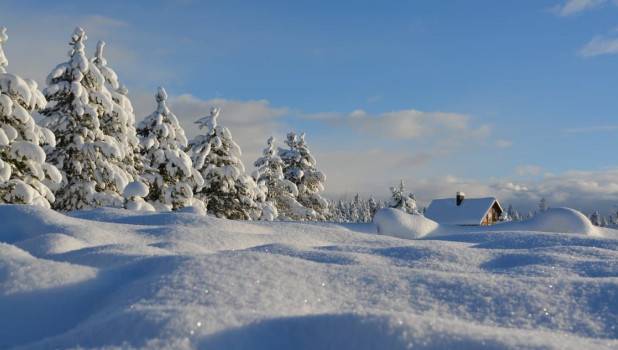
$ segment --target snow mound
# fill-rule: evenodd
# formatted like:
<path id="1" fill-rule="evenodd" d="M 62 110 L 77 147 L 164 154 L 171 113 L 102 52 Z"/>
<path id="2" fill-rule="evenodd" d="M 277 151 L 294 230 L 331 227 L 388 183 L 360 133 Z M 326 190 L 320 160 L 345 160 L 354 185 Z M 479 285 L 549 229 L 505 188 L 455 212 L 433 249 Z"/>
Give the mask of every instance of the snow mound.
<path id="1" fill-rule="evenodd" d="M 424 237 L 438 230 L 440 225 L 437 223 L 421 215 L 411 215 L 401 210 L 390 208 L 385 208 L 377 211 L 373 220 L 374 224 L 376 224 L 378 233 L 395 237 L 411 239 Z"/>
<path id="2" fill-rule="evenodd" d="M 10 295 L 38 290 L 64 286 L 90 279 L 96 276 L 97 271 L 93 268 L 61 262 L 37 259 L 25 251 L 15 246 L 2 243 L 0 243 L 0 315 L 10 315 L 14 313 L 11 306 L 18 307 L 15 305 L 7 305 L 6 300 L 3 296 Z M 3 321 L 3 317 L 0 316 L 0 328 L 2 328 Z M 3 334 L 0 330 L 0 340 Z"/>
<path id="3" fill-rule="evenodd" d="M 280 222 L 242 222 L 178 212 L 148 213 L 109 208 L 74 212 L 67 215 L 42 208 L 6 205 L 0 207 L 0 349 L 130 348 L 145 349 L 445 349 L 537 349 L 618 349 L 618 309 L 618 239 L 593 236 L 526 231 L 526 227 L 567 231 L 563 225 L 574 225 L 573 230 L 587 230 L 571 211 L 550 211 L 533 222 L 482 227 L 463 227 L 443 225 L 395 210 L 385 210 L 378 213 L 375 225 Z M 424 238 L 403 240 L 389 235 Z"/>
<path id="4" fill-rule="evenodd" d="M 124 188 L 123 195 L 125 198 L 138 197 L 144 197 L 148 195 L 149 191 L 148 187 L 143 183 L 139 181 L 135 181 L 130 183 Z"/>
<path id="5" fill-rule="evenodd" d="M 530 231 L 560 233 L 581 234 L 594 236 L 599 235 L 599 231 L 590 221 L 585 215 L 576 210 L 568 208 L 551 208 L 543 212 L 538 213 L 536 216 L 529 220 L 504 224 L 495 226 L 496 229 L 508 228 L 512 230 L 515 229 Z"/>
<path id="6" fill-rule="evenodd" d="M 68 235 L 57 233 L 52 233 L 50 234 L 46 234 L 21 241 L 15 244 L 17 246 L 35 256 L 45 256 L 51 254 L 58 254 L 81 249 L 89 246 L 89 244 Z"/>

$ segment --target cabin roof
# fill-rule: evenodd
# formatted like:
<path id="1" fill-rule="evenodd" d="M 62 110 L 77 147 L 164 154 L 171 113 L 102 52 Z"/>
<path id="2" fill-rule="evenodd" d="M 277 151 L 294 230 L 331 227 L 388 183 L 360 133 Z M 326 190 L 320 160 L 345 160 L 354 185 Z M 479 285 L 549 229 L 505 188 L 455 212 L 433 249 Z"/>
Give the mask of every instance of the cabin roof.
<path id="1" fill-rule="evenodd" d="M 496 203 L 502 212 L 503 210 L 496 198 L 492 197 L 480 198 L 465 198 L 459 207 L 456 205 L 456 198 L 435 199 L 431 202 L 424 215 L 430 219 L 442 224 L 463 225 L 480 225 L 482 221 L 493 206 Z"/>

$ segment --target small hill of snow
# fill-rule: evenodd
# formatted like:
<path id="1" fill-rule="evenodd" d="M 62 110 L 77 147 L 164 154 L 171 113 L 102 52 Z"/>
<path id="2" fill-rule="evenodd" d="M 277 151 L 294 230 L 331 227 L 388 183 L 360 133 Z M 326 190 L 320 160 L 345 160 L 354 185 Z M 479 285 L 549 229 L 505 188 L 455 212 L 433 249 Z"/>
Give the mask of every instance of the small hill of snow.
<path id="1" fill-rule="evenodd" d="M 415 239 L 429 236 L 467 234 L 471 232 L 504 232 L 519 231 L 574 234 L 601 237 L 618 237 L 618 231 L 595 227 L 585 215 L 573 209 L 567 208 L 551 208 L 538 214 L 531 219 L 523 221 L 502 223 L 491 226 L 461 226 L 440 224 L 420 215 L 411 215 L 399 210 L 384 207 L 377 212 L 373 220 L 379 234 L 402 238 Z"/>
<path id="2" fill-rule="evenodd" d="M 529 220 L 518 222 L 510 222 L 503 225 L 510 230 L 534 231 L 547 232 L 566 233 L 592 235 L 599 235 L 601 231 L 591 223 L 587 217 L 578 211 L 568 208 L 551 208 L 541 212 Z M 499 229 L 503 229 L 501 226 L 495 226 Z"/>
<path id="3" fill-rule="evenodd" d="M 377 211 L 373 220 L 377 227 L 378 233 L 383 234 L 390 235 L 395 237 L 412 239 L 425 237 L 426 236 L 437 231 L 440 225 L 437 223 L 421 215 L 412 215 L 398 209 L 388 208 L 384 208 Z"/>
<path id="4" fill-rule="evenodd" d="M 527 223 L 497 225 L 489 228 L 462 228 L 440 225 L 427 219 L 387 210 L 380 212 L 375 224 L 346 224 L 231 221 L 184 212 L 154 213 L 104 208 L 63 214 L 46 209 L 14 205 L 0 205 L 0 349 L 113 348 L 181 349 L 463 349 L 618 349 L 618 241 L 613 230 L 592 230 L 576 211 L 552 210 Z"/>

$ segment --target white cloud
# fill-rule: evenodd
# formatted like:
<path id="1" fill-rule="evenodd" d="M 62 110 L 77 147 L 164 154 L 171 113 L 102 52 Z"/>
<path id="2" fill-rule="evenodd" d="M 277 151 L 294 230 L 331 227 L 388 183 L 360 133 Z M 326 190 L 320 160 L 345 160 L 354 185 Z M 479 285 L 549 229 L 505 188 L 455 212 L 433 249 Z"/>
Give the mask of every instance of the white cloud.
<path id="1" fill-rule="evenodd" d="M 512 147 L 513 143 L 512 141 L 503 139 L 500 139 L 495 142 L 496 147 L 501 148 L 508 148 Z"/>
<path id="2" fill-rule="evenodd" d="M 541 174 L 543 170 L 544 169 L 540 166 L 536 165 L 521 165 L 516 168 L 516 171 L 517 175 L 522 176 L 537 176 Z"/>
<path id="3" fill-rule="evenodd" d="M 618 36 L 614 35 L 608 36 L 596 36 L 579 50 L 579 55 L 583 57 L 592 57 L 602 55 L 618 54 Z"/>
<path id="4" fill-rule="evenodd" d="M 587 127 L 573 128 L 563 129 L 562 132 L 566 134 L 576 134 L 589 133 L 610 132 L 617 131 L 618 129 L 618 125 L 601 125 L 599 126 L 593 126 Z"/>
<path id="5" fill-rule="evenodd" d="M 446 143 L 456 142 L 465 139 L 482 139 L 488 136 L 492 128 L 488 125 L 473 126 L 469 116 L 455 113 L 435 112 L 426 112 L 410 109 L 383 113 L 376 115 L 371 115 L 365 111 L 359 109 L 347 114 L 335 113 L 322 113 L 305 116 L 304 118 L 324 121 L 336 126 L 341 126 L 354 129 L 361 132 L 392 139 L 403 140 L 416 140 L 439 139 Z"/>
<path id="6" fill-rule="evenodd" d="M 211 107 L 216 106 L 221 108 L 220 124 L 228 128 L 231 132 L 235 141 L 240 145 L 243 153 L 242 159 L 247 169 L 251 169 L 253 163 L 266 145 L 267 138 L 274 135 L 280 142 L 288 127 L 282 118 L 291 112 L 285 107 L 274 107 L 266 100 L 252 100 L 244 101 L 223 99 L 219 98 L 204 100 L 189 94 L 183 94 L 178 96 L 171 96 L 169 100 L 170 109 L 178 118 L 190 139 L 200 132 L 194 122 L 199 118 L 208 114 Z M 155 109 L 154 96 L 141 95 L 133 99 L 137 113 L 137 119 L 140 120 Z"/>
<path id="7" fill-rule="evenodd" d="M 568 0 L 562 4 L 557 5 L 552 9 L 554 13 L 560 16 L 569 16 L 574 15 L 581 12 L 599 7 L 606 3 L 608 0 Z"/>

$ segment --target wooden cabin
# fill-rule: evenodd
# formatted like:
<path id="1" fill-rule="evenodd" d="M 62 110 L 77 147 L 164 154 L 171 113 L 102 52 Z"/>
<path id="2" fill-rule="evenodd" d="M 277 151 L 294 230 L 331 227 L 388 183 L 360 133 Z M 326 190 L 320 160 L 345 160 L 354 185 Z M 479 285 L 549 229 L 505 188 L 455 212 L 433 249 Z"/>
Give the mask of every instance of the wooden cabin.
<path id="1" fill-rule="evenodd" d="M 426 217 L 441 224 L 467 226 L 483 226 L 492 225 L 499 222 L 500 218 L 504 211 L 497 199 L 493 197 L 479 198 L 465 198 L 465 193 L 460 192 L 453 198 L 437 199 L 433 200 L 427 208 L 425 214 Z"/>

